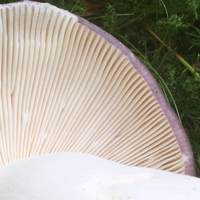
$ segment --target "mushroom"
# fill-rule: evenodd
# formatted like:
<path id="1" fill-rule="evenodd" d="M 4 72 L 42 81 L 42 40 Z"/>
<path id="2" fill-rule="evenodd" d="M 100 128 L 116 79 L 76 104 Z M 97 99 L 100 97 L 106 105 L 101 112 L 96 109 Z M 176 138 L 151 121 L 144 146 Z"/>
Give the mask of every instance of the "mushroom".
<path id="1" fill-rule="evenodd" d="M 0 170 L 0 199 L 5 200 L 68 200 L 66 199 L 75 200 L 146 200 L 148 197 L 148 200 L 172 200 L 198 200 L 200 195 L 200 179 L 189 176 L 175 174 L 159 170 L 137 167 L 130 167 L 122 165 L 112 161 L 85 154 L 77 153 L 57 153 L 59 154 L 54 154 L 26 159 L 22 161 L 18 161 L 5 167 Z"/>
<path id="2" fill-rule="evenodd" d="M 131 166 L 151 167 L 178 173 L 194 175 L 194 162 L 190 144 L 180 122 L 166 101 L 156 82 L 146 68 L 133 54 L 130 50 L 109 34 L 82 18 L 49 4 L 27 1 L 0 6 L 0 153 L 0 166 L 4 166 L 21 159 L 60 152 L 79 152 L 89 154 Z"/>

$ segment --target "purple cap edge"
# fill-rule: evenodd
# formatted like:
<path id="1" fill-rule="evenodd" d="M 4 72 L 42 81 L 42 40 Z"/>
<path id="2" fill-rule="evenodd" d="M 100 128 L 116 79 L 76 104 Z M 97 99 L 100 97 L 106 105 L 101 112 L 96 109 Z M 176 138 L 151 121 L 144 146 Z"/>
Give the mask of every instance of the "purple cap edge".
<path id="1" fill-rule="evenodd" d="M 188 138 L 186 133 L 180 121 L 177 117 L 174 111 L 166 100 L 158 84 L 150 72 L 133 53 L 133 52 L 118 40 L 110 34 L 100 28 L 94 24 L 93 24 L 87 20 L 79 16 L 78 15 L 78 20 L 79 22 L 98 34 L 115 47 L 121 50 L 122 53 L 127 56 L 130 61 L 139 73 L 145 80 L 151 89 L 160 106 L 168 121 L 178 142 L 181 151 L 184 157 L 185 167 L 185 171 L 183 172 L 187 175 L 189 175 L 196 176 L 195 165 L 192 149 Z"/>

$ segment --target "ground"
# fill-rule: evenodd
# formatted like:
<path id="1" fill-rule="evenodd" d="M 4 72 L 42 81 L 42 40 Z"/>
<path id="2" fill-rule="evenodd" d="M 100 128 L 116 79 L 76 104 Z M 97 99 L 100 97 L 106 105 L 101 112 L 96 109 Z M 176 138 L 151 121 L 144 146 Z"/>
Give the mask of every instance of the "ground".
<path id="1" fill-rule="evenodd" d="M 141 60 L 149 68 L 160 85 L 166 97 L 171 104 L 184 126 L 192 145 L 195 157 L 198 175 L 200 175 L 200 1 L 198 0 L 111 0 L 64 0 L 46 0 L 50 3 L 82 16 L 93 22 L 112 34 L 120 40 L 134 52 Z M 2 3 L 12 2 L 10 1 L 0 1 Z"/>

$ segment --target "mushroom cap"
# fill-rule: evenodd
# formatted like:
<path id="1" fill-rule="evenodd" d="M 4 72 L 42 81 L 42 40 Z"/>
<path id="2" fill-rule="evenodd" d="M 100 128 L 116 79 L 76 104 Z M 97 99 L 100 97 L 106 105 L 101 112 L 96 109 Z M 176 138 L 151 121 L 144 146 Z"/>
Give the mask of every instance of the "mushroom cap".
<path id="1" fill-rule="evenodd" d="M 79 17 L 49 4 L 31 2 L 28 1 L 0 6 L 0 107 L 0 165 L 5 165 L 17 160 L 34 156 L 60 152 L 80 152 L 90 154 L 127 165 L 149 167 L 180 173 L 194 175 L 194 160 L 189 142 L 180 122 L 164 98 L 157 84 L 143 64 L 122 44 L 110 35 L 94 25 Z"/>
<path id="2" fill-rule="evenodd" d="M 75 153 L 61 153 L 59 154 L 55 154 L 27 159 L 15 162 L 0 170 L 0 199 L 7 200 L 58 200 L 64 200 L 68 199 L 73 200 L 92 200 L 96 199 L 101 200 L 146 200 L 148 197 L 148 200 L 167 200 L 171 199 L 182 200 L 195 200 L 199 199 L 200 191 L 200 179 L 189 176 L 175 174 L 159 170 L 136 167 L 129 167 L 110 161 L 93 156 Z"/>

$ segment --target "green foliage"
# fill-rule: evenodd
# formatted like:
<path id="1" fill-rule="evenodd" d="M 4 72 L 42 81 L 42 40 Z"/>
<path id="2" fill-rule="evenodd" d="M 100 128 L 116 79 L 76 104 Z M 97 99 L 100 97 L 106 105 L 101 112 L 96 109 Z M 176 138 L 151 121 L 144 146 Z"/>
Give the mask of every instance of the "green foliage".
<path id="1" fill-rule="evenodd" d="M 188 0 L 186 1 L 189 6 L 190 7 L 192 12 L 194 15 L 196 20 L 200 19 L 199 18 L 200 6 L 200 1 L 198 0 Z"/>
<path id="2" fill-rule="evenodd" d="M 158 21 L 158 25 L 163 26 L 164 29 L 167 29 L 173 31 L 173 32 L 179 30 L 179 29 L 187 27 L 188 26 L 184 23 L 183 18 L 182 16 L 178 16 L 177 14 L 173 14 L 175 15 L 171 15 L 169 18 L 165 18 Z"/>

